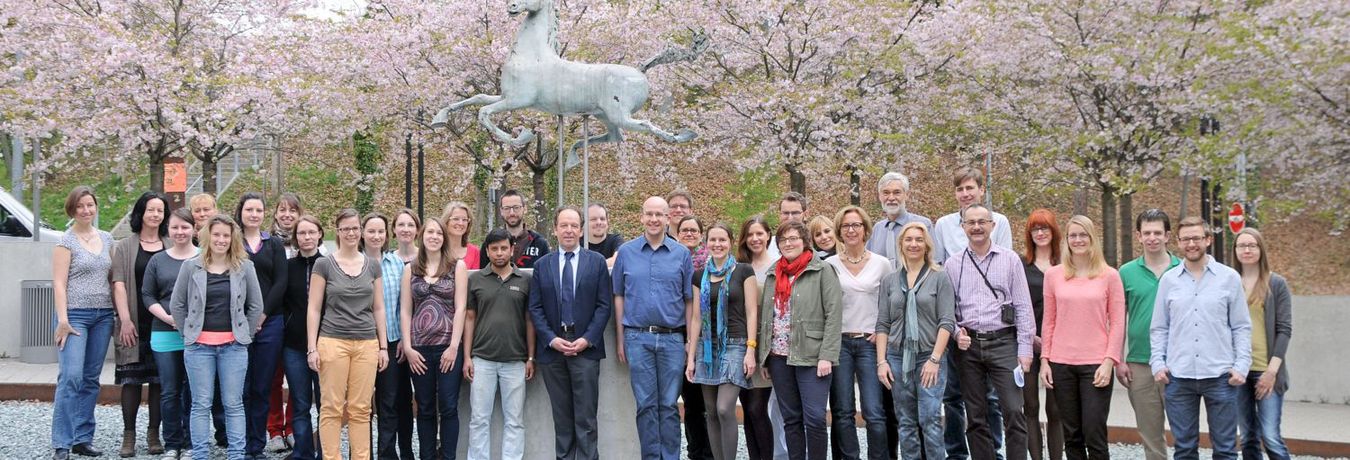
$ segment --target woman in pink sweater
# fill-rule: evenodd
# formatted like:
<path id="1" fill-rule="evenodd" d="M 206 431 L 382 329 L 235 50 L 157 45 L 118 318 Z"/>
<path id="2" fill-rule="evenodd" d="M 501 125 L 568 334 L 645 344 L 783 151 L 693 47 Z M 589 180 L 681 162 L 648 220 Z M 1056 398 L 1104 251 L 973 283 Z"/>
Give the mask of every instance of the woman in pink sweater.
<path id="1" fill-rule="evenodd" d="M 1063 264 L 1049 268 L 1045 273 L 1041 381 L 1047 389 L 1051 389 L 1060 412 L 1065 438 L 1065 454 L 1068 459 L 1108 459 L 1107 420 L 1111 400 L 1113 369 L 1121 360 L 1124 337 L 1124 293 L 1118 272 L 1105 263 L 1092 220 L 1078 214 L 1070 219 L 1066 227 L 1065 252 L 1068 256 Z"/>

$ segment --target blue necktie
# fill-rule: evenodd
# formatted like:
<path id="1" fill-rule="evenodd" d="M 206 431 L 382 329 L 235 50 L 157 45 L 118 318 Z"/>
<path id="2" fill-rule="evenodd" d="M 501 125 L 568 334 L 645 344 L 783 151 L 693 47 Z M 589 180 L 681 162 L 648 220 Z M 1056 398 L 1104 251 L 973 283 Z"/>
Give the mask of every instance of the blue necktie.
<path id="1" fill-rule="evenodd" d="M 561 321 L 563 325 L 569 326 L 574 325 L 573 306 L 574 296 L 575 292 L 574 283 L 575 276 L 572 261 L 575 254 L 572 252 L 565 252 L 565 258 L 561 284 Z"/>

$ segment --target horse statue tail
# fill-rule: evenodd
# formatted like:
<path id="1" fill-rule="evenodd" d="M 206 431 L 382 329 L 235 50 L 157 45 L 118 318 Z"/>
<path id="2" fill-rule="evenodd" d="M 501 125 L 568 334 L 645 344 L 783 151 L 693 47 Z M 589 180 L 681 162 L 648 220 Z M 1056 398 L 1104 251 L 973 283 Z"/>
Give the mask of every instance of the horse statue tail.
<path id="1" fill-rule="evenodd" d="M 692 61 L 705 51 L 709 45 L 709 36 L 702 30 L 694 30 L 692 42 L 689 47 L 685 48 L 668 47 L 665 50 L 641 64 L 638 68 L 643 73 L 657 66 L 678 62 Z"/>

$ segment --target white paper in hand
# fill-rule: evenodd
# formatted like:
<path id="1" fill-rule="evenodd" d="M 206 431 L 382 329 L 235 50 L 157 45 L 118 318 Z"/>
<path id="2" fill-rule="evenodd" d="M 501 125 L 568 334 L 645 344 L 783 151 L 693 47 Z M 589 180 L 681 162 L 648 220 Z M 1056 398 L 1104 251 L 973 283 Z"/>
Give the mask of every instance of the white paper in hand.
<path id="1" fill-rule="evenodd" d="M 1013 371 L 1013 377 L 1015 385 L 1020 388 L 1024 387 L 1025 383 L 1025 378 L 1024 373 L 1020 365 L 1016 365 Z"/>

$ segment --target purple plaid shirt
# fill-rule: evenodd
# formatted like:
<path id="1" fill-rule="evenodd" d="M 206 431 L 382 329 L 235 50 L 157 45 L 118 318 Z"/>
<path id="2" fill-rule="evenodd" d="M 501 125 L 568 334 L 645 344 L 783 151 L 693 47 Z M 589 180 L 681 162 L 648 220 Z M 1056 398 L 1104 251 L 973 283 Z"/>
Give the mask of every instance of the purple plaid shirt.
<path id="1" fill-rule="evenodd" d="M 1032 357 L 1032 342 L 1035 331 L 1034 317 L 1023 265 L 1020 259 L 1012 250 L 993 244 L 983 259 L 966 250 L 951 255 L 944 263 L 944 268 L 956 292 L 956 314 L 958 325 L 970 332 L 992 332 L 1009 326 L 1001 321 L 1001 306 L 1006 298 L 1014 305 L 1019 357 Z M 993 294 L 985 283 L 976 267 L 976 263 L 988 278 L 989 282 L 999 294 Z"/>

